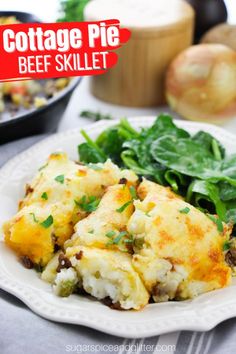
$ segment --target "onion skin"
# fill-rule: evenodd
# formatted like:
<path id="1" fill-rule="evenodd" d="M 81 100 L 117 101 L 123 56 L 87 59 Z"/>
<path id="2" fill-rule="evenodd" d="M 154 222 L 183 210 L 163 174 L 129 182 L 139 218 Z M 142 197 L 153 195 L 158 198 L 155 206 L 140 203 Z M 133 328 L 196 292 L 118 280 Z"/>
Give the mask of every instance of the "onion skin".
<path id="1" fill-rule="evenodd" d="M 201 43 L 203 44 L 212 43 L 222 44 L 227 46 L 236 51 L 236 25 L 231 25 L 227 23 L 225 23 L 216 26 L 212 28 L 207 32 L 204 35 L 201 39 Z"/>
<path id="2" fill-rule="evenodd" d="M 166 77 L 166 99 L 171 108 L 186 119 L 197 121 L 205 121 L 220 124 L 236 116 L 236 53 L 226 46 L 219 44 L 204 44 L 193 46 L 182 52 L 169 66 Z"/>

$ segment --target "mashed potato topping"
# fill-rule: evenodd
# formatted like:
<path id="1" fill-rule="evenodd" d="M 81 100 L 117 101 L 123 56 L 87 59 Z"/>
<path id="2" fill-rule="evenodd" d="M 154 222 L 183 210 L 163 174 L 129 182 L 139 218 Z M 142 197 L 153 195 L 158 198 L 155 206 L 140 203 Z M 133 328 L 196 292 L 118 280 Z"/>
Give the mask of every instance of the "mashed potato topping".
<path id="1" fill-rule="evenodd" d="M 118 183 L 121 178 L 127 178 L 134 182 L 138 179 L 132 171 L 122 171 L 109 160 L 104 164 L 100 164 L 88 166 L 79 165 L 73 161 L 69 160 L 66 154 L 62 153 L 54 153 L 49 158 L 46 164 L 40 168 L 38 173 L 29 186 L 27 185 L 25 198 L 19 204 L 19 212 L 3 226 L 6 243 L 20 255 L 29 257 L 32 262 L 44 266 L 53 256 L 55 247 L 62 247 L 67 239 L 71 237 L 74 231 L 74 225 L 81 219 L 88 215 L 86 208 L 86 202 L 92 198 L 94 202 L 98 202 L 108 186 Z"/>
<path id="2" fill-rule="evenodd" d="M 132 196 L 130 190 L 130 186 L 125 184 L 120 184 L 108 187 L 107 191 L 104 195 L 97 209 L 86 218 L 77 223 L 75 227 L 75 233 L 71 239 L 66 242 L 65 247 L 72 245 L 81 245 L 102 248 L 119 249 L 123 251 L 128 251 L 127 246 L 129 246 L 129 242 L 124 242 L 129 240 L 129 235 L 126 231 L 126 227 L 129 219 L 134 211 Z M 111 242 L 117 238 L 118 242 Z M 123 235 L 120 240 L 119 239 L 119 235 Z"/>
<path id="3" fill-rule="evenodd" d="M 80 278 L 83 289 L 89 294 L 99 299 L 104 299 L 109 298 L 113 305 L 119 306 L 123 309 L 140 309 L 148 303 L 149 295 L 140 278 L 133 268 L 132 263 L 132 257 L 128 254 L 116 251 L 85 247 L 81 246 L 69 248 L 66 251 L 66 255 L 70 260 L 73 266 L 77 271 L 78 275 Z M 81 254 L 80 260 L 75 256 Z"/>
<path id="4" fill-rule="evenodd" d="M 185 299 L 194 297 L 204 292 L 223 287 L 230 283 L 231 276 L 231 272 L 229 267 L 224 260 L 223 247 L 224 242 L 228 240 L 231 230 L 224 223 L 222 233 L 218 229 L 216 224 L 206 215 L 189 204 L 180 199 L 175 197 L 174 192 L 170 194 L 165 188 L 144 180 L 140 185 L 138 189 L 138 194 L 141 194 L 143 201 L 135 201 L 135 211 L 129 221 L 127 229 L 137 239 L 143 239 L 143 246 L 138 250 L 136 249 L 133 258 L 133 266 L 140 275 L 146 287 L 152 295 L 155 301 L 165 301 L 171 299 Z"/>
<path id="5" fill-rule="evenodd" d="M 64 297 L 74 293 L 86 293 L 100 300 L 114 309 L 132 309 L 139 310 L 146 306 L 151 298 L 156 302 L 190 299 L 200 294 L 229 285 L 231 280 L 231 270 L 225 261 L 224 244 L 230 239 L 231 227 L 222 222 L 215 216 L 205 214 L 186 202 L 169 189 L 144 179 L 138 186 L 138 177 L 131 171 L 121 170 L 109 160 L 103 164 L 84 166 L 69 160 L 64 153 L 51 154 L 45 165 L 41 167 L 38 174 L 27 188 L 25 197 L 20 203 L 18 213 L 4 225 L 5 241 L 18 255 L 23 256 L 28 267 L 41 264 L 44 268 L 40 278 L 52 284 L 54 293 Z"/>

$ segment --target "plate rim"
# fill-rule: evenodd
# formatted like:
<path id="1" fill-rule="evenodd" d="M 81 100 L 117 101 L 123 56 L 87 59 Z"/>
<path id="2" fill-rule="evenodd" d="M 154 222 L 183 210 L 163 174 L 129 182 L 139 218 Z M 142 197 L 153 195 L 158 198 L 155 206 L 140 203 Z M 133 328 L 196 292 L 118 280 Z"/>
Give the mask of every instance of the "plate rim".
<path id="1" fill-rule="evenodd" d="M 134 338 L 149 337 L 175 331 L 184 330 L 206 331 L 211 329 L 221 322 L 225 320 L 236 316 L 236 299 L 223 303 L 212 309 L 205 310 L 204 314 L 196 313 L 195 309 L 184 311 L 182 316 L 171 315 L 160 324 L 156 318 L 144 321 L 145 323 L 131 324 L 126 324 L 119 319 L 113 322 L 112 315 L 108 316 L 101 316 L 100 312 L 95 316 L 87 315 L 78 311 L 77 315 L 71 316 L 70 311 L 61 309 L 56 312 L 51 303 L 45 303 L 45 300 L 39 295 L 44 290 L 31 288 L 26 285 L 22 284 L 19 280 L 15 281 L 0 265 L 0 288 L 17 297 L 29 307 L 34 312 L 44 318 L 58 322 L 81 325 L 101 331 L 109 334 L 126 338 Z M 29 148 L 18 154 L 12 158 L 1 167 L 0 172 L 0 188 L 3 183 L 4 179 L 11 170 L 21 159 L 33 157 L 40 149 L 57 141 L 66 140 L 70 136 L 80 134 L 81 128 L 76 128 L 54 134 L 33 145 Z M 183 120 L 174 120 L 177 125 L 188 130 L 192 128 L 199 130 L 211 130 L 217 134 L 222 136 L 226 139 L 235 139 L 235 135 L 217 126 L 206 123 L 182 121 Z M 83 129 L 89 133 L 98 131 L 104 129 L 117 123 L 119 119 L 108 121 L 104 120 L 84 126 Z M 156 116 L 139 116 L 141 117 L 128 118 L 129 122 L 142 126 L 147 126 L 153 122 Z M 160 306 L 160 304 L 154 304 L 154 306 Z M 224 289 L 215 291 L 224 291 Z"/>

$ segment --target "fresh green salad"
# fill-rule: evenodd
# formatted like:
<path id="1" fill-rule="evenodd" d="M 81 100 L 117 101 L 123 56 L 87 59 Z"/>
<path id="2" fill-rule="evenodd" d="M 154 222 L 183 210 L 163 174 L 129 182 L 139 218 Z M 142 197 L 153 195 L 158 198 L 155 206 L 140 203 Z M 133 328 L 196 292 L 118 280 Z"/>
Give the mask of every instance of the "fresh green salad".
<path id="1" fill-rule="evenodd" d="M 108 157 L 121 167 L 129 168 L 138 174 L 165 186 L 169 186 L 177 193 L 181 195 L 189 202 L 203 211 L 212 214 L 217 214 L 220 220 L 236 224 L 236 155 L 227 155 L 224 148 L 218 140 L 208 133 L 201 131 L 192 136 L 186 131 L 177 127 L 170 116 L 166 114 L 161 114 L 151 127 L 136 131 L 126 119 L 121 119 L 118 124 L 103 131 L 94 142 L 84 131 L 81 132 L 86 141 L 78 146 L 80 161 L 86 163 L 93 163 L 104 162 Z"/>

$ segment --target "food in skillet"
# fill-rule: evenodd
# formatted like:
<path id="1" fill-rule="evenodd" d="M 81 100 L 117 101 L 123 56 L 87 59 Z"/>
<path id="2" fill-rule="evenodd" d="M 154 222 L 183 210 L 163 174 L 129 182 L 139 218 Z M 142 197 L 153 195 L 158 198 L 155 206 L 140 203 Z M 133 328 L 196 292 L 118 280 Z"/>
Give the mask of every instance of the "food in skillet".
<path id="1" fill-rule="evenodd" d="M 0 25 L 4 25 L 15 24 L 20 23 L 15 16 L 1 16 L 0 19 Z"/>
<path id="2" fill-rule="evenodd" d="M 51 284 L 55 294 L 64 297 L 74 293 L 91 295 L 114 309 L 141 309 L 151 301 L 157 302 L 190 299 L 203 293 L 229 285 L 234 271 L 236 248 L 234 240 L 233 221 L 226 213 L 233 213 L 233 206 L 228 206 L 220 196 L 220 183 L 227 181 L 228 191 L 232 195 L 234 178 L 222 174 L 220 179 L 208 180 L 202 165 L 197 176 L 183 173 L 190 167 L 185 158 L 181 161 L 182 171 L 178 171 L 180 163 L 175 154 L 175 169 L 150 159 L 150 151 L 157 148 L 158 139 L 168 138 L 171 143 L 173 138 L 177 139 L 177 143 L 188 144 L 192 137 L 162 116 L 148 131 L 137 132 L 124 121 L 121 126 L 105 131 L 95 143 L 84 133 L 87 141 L 79 146 L 80 158 L 87 164 L 81 165 L 69 160 L 64 153 L 53 154 L 28 188 L 28 194 L 20 204 L 20 212 L 4 225 L 5 239 L 10 247 L 33 264 L 43 266 L 41 278 Z M 217 167 L 222 163 L 226 166 L 223 147 L 212 136 L 198 133 L 199 144 L 193 143 L 195 148 L 204 146 L 208 172 L 212 166 Z M 124 165 L 128 166 L 128 161 L 139 176 L 143 175 L 159 183 L 138 177 L 132 170 L 123 170 Z M 110 151 L 110 156 L 122 169 L 107 159 L 106 151 Z M 221 160 L 213 158 L 220 151 Z M 46 257 L 39 257 L 38 250 Z M 164 160 L 164 155 L 156 154 Z M 168 146 L 165 145 L 168 158 Z M 198 194 L 192 199 L 192 193 Z M 200 158 L 199 165 L 204 162 Z M 217 169 L 213 173 L 220 173 Z M 110 134 L 113 138 L 111 143 Z"/>
<path id="3" fill-rule="evenodd" d="M 57 78 L 59 79 L 37 80 L 16 81 L 2 82 L 0 84 L 0 122 L 8 120 L 20 114 L 32 109 L 37 109 L 47 105 L 49 99 L 55 96 L 66 87 L 69 85 L 71 78 Z M 16 24 L 20 23 L 13 15 L 8 17 L 0 17 L 0 25 Z"/>
<path id="4" fill-rule="evenodd" d="M 49 99 L 55 96 L 69 84 L 70 80 L 69 78 L 60 78 L 58 79 L 42 80 L 34 81 L 36 80 L 18 81 L 4 82 L 0 83 L 0 121 L 6 120 L 12 118 L 17 114 L 25 112 L 27 110 L 35 108 L 37 109 L 47 105 Z"/>

